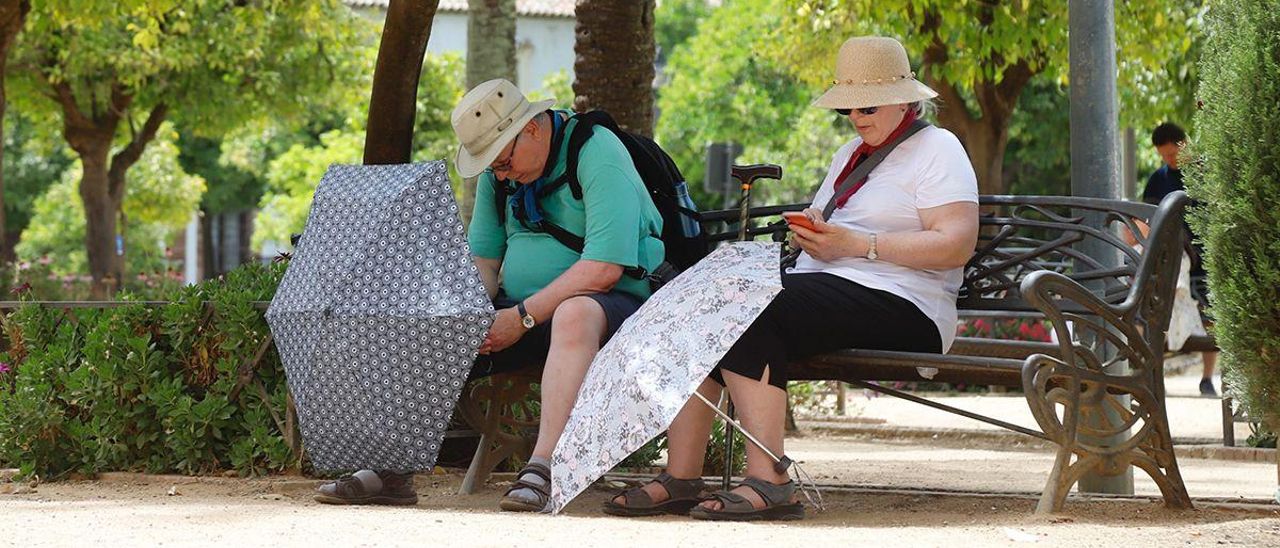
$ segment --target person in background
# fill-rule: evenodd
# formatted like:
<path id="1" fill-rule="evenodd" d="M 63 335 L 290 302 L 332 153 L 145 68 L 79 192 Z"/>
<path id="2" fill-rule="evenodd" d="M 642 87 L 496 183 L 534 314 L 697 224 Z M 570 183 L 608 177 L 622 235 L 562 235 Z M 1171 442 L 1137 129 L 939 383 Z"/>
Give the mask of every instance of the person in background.
<path id="1" fill-rule="evenodd" d="M 1156 127 L 1152 134 L 1152 143 L 1162 160 L 1162 166 L 1150 175 L 1143 192 L 1143 202 L 1155 205 L 1171 192 L 1185 190 L 1179 155 L 1186 145 L 1187 137 L 1185 131 L 1174 123 L 1166 122 Z M 1186 229 L 1192 240 L 1194 253 L 1189 258 L 1189 264 L 1182 267 L 1189 272 L 1179 278 L 1179 292 L 1187 291 L 1198 301 L 1201 307 L 1207 305 L 1203 282 L 1206 277 L 1201 258 L 1203 249 L 1187 224 Z M 1212 379 L 1218 356 L 1218 351 L 1202 352 L 1203 367 L 1199 390 L 1202 395 L 1212 397 L 1218 396 Z M 1171 331 L 1182 324 L 1203 321 L 1198 316 L 1188 317 L 1185 312 L 1179 312 L 1182 308 L 1175 307 L 1175 316 L 1171 321 Z M 1178 337 L 1172 332 L 1169 338 L 1171 346 L 1179 339 L 1185 342 L 1186 337 Z M 1193 334 L 1204 334 L 1203 329 L 1187 329 Z"/>

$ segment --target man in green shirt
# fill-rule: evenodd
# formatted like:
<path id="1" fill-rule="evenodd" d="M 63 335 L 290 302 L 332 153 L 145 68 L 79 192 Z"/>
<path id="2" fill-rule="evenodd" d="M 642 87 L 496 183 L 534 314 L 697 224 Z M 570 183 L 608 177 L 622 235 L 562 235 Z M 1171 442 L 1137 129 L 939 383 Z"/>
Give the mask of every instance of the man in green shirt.
<path id="1" fill-rule="evenodd" d="M 567 421 L 588 367 L 598 350 L 649 295 L 648 281 L 625 275 L 623 270 L 639 267 L 651 272 L 663 262 L 662 220 L 624 145 L 610 130 L 597 126 L 578 154 L 577 175 L 581 185 L 581 198 L 575 197 L 568 184 L 555 185 L 566 170 L 569 139 L 577 123 L 567 111 L 549 110 L 554 100 L 530 104 L 513 83 L 500 79 L 481 84 L 466 94 L 453 112 L 452 123 L 460 142 L 456 165 L 462 177 L 477 177 L 476 202 L 467 237 L 482 278 L 498 312 L 473 369 L 473 376 L 515 369 L 546 359 L 542 379 L 539 436 L 531 458 L 499 505 L 506 511 L 540 511 L 546 506 L 550 485 L 549 459 Z M 322 502 L 416 502 L 410 479 L 387 472 L 360 471 L 350 479 L 321 487 Z M 582 253 L 574 251 L 549 234 L 539 221 L 547 221 L 583 239 Z"/>

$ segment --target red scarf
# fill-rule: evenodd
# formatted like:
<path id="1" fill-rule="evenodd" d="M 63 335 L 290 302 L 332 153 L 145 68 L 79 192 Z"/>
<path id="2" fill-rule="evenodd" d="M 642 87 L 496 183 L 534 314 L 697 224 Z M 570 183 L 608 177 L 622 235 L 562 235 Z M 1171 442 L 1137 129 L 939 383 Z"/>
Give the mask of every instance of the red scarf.
<path id="1" fill-rule="evenodd" d="M 892 142 L 902 135 L 916 119 L 916 114 L 913 109 L 909 109 L 903 119 L 893 132 L 879 146 L 872 146 L 864 141 L 855 149 L 849 161 L 834 181 L 835 191 L 856 166 L 885 144 Z M 865 177 L 852 185 L 836 202 L 836 208 L 843 208 L 849 199 L 865 185 L 867 178 Z"/>

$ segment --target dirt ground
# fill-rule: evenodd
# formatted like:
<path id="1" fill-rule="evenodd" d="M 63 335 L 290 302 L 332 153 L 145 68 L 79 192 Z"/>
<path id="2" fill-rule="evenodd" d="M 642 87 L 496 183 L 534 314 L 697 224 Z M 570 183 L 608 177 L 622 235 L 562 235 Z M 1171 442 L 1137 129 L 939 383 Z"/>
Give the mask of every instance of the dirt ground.
<path id="1" fill-rule="evenodd" d="M 495 504 L 507 484 L 496 480 L 474 495 L 457 496 L 458 474 L 419 476 L 420 505 L 409 508 L 331 507 L 310 501 L 315 481 L 283 478 L 253 480 L 113 475 L 98 481 L 62 482 L 40 485 L 34 494 L 0 495 L 0 546 L 153 545 L 393 546 L 400 545 L 489 546 L 565 545 L 570 542 L 627 546 L 825 546 L 829 545 L 980 546 L 998 545 L 1111 546 L 1122 543 L 1157 546 L 1280 546 L 1280 505 L 1207 502 L 1208 498 L 1262 501 L 1274 488 L 1274 465 L 1185 460 L 1182 465 L 1192 496 L 1201 498 L 1196 511 L 1172 511 L 1145 497 L 1119 500 L 1073 498 L 1062 515 L 1033 515 L 1035 499 L 1049 468 L 1050 453 L 1032 448 L 998 451 L 907 442 L 862 441 L 812 435 L 789 441 L 789 452 L 801 459 L 818 482 L 846 487 L 825 489 L 827 510 L 804 521 L 781 524 L 721 524 L 698 522 L 683 517 L 624 519 L 605 516 L 598 510 L 610 487 L 602 485 L 583 494 L 560 516 L 500 513 Z M 1139 495 L 1154 488 L 1137 477 Z"/>

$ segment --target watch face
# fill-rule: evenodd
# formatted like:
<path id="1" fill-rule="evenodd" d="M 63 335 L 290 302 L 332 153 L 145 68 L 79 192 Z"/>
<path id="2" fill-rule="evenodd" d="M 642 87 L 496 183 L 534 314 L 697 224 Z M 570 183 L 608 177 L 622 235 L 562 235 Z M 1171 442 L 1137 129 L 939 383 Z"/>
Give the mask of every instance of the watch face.
<path id="1" fill-rule="evenodd" d="M 522 324 L 525 328 L 532 329 L 535 325 L 535 320 L 530 316 L 525 316 L 521 320 Z"/>

